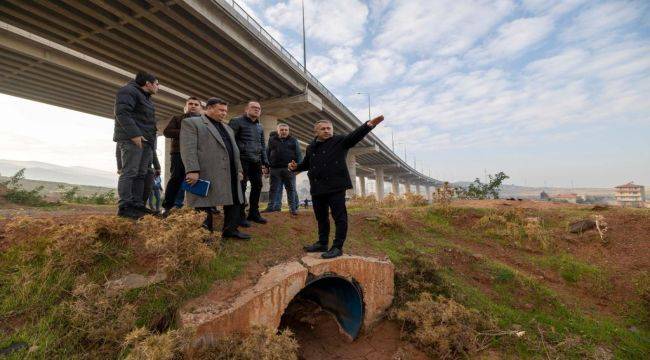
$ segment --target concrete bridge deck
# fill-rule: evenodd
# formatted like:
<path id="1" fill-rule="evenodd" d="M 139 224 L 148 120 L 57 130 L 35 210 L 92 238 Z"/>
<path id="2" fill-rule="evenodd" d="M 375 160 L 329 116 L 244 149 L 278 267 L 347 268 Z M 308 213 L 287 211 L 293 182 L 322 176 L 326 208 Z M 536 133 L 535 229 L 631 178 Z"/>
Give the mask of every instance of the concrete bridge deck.
<path id="1" fill-rule="evenodd" d="M 260 100 L 264 108 L 262 122 L 266 132 L 274 128 L 278 120 L 288 123 L 301 141 L 306 142 L 312 138 L 312 123 L 319 119 L 330 119 L 338 131 L 350 131 L 361 123 L 346 107 L 274 39 L 233 1 L 219 0 L 149 0 L 83 1 L 69 0 L 43 1 L 7 0 L 0 3 L 0 92 L 110 118 L 113 118 L 113 98 L 116 90 L 139 70 L 146 69 L 158 75 L 163 86 L 155 99 L 160 127 L 164 126 L 169 117 L 182 109 L 184 100 L 189 94 L 204 98 L 217 95 L 232 103 L 232 114 L 238 113 L 249 99 Z M 348 162 L 353 174 L 357 166 L 373 169 L 374 177 L 383 181 L 385 176 L 428 187 L 437 184 L 435 180 L 414 169 L 382 143 L 376 135 L 371 134 L 351 152 Z"/>

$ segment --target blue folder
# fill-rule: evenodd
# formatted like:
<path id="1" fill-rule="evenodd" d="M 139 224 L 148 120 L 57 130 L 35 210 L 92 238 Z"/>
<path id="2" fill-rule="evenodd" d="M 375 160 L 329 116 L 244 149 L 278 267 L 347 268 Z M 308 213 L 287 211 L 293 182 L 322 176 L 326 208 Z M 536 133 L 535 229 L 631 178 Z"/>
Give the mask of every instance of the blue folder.
<path id="1" fill-rule="evenodd" d="M 211 184 L 210 181 L 198 179 L 194 185 L 191 185 L 185 181 L 183 181 L 181 187 L 182 189 L 191 193 L 202 197 L 206 197 L 208 193 Z"/>

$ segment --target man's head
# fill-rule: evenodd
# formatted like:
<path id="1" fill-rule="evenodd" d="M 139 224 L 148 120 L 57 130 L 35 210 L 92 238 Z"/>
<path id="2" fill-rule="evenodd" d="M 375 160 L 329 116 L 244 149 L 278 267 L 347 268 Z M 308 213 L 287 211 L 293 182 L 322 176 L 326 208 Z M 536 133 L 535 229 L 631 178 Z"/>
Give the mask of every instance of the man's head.
<path id="1" fill-rule="evenodd" d="M 196 114 L 200 114 L 202 111 L 202 107 L 201 103 L 199 99 L 193 96 L 187 99 L 185 105 L 184 109 L 184 113 Z"/>
<path id="2" fill-rule="evenodd" d="M 249 101 L 244 111 L 247 117 L 248 117 L 253 120 L 254 120 L 258 119 L 261 114 L 261 105 L 257 102 L 253 101 Z"/>
<path id="3" fill-rule="evenodd" d="M 217 98 L 213 97 L 206 101 L 206 105 L 205 114 L 211 118 L 221 121 L 225 120 L 228 112 L 228 103 L 224 100 Z"/>
<path id="4" fill-rule="evenodd" d="M 155 75 L 142 71 L 136 74 L 135 80 L 136 84 L 142 88 L 146 92 L 150 94 L 156 94 L 158 90 L 159 84 L 158 80 Z"/>
<path id="5" fill-rule="evenodd" d="M 289 136 L 289 126 L 286 124 L 279 124 L 277 127 L 277 133 L 279 138 L 285 138 Z"/>
<path id="6" fill-rule="evenodd" d="M 328 120 L 318 120 L 314 125 L 314 131 L 316 136 L 318 140 L 323 141 L 328 139 L 332 137 L 333 135 L 333 127 L 332 123 Z"/>

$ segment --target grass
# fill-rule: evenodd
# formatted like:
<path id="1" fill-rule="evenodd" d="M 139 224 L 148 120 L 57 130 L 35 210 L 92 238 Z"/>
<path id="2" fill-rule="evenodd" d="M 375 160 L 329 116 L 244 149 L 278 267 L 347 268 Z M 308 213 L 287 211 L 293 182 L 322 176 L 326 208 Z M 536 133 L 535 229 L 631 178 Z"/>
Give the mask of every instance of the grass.
<path id="1" fill-rule="evenodd" d="M 403 309 L 406 303 L 418 300 L 421 293 L 446 296 L 438 304 L 458 304 L 471 312 L 476 311 L 495 321 L 500 335 L 489 335 L 487 345 L 504 354 L 512 354 L 519 358 L 542 358 L 551 357 L 577 359 L 593 357 L 599 352 L 611 353 L 617 359 L 642 359 L 650 350 L 650 334 L 646 326 L 631 332 L 627 320 L 585 311 L 578 307 L 569 305 L 541 279 L 496 259 L 477 257 L 457 239 L 472 242 L 484 241 L 505 251 L 511 250 L 485 236 L 485 228 L 471 226 L 483 217 L 492 214 L 494 210 L 426 207 L 402 208 L 397 209 L 371 208 L 380 214 L 377 221 L 362 221 L 350 231 L 347 248 L 355 252 L 384 253 L 395 263 L 397 272 L 395 309 Z M 0 254 L 0 323 L 15 324 L 11 327 L 0 325 L 0 349 L 17 342 L 26 342 L 32 350 L 15 352 L 9 359 L 28 358 L 119 358 L 129 355 L 121 346 L 113 345 L 108 352 L 95 352 L 102 347 L 78 330 L 70 331 L 75 319 L 69 315 L 71 306 L 93 292 L 76 296 L 80 276 L 84 273 L 87 283 L 101 284 L 143 258 L 137 249 L 111 239 L 119 224 L 100 241 L 101 245 L 87 263 L 68 262 L 64 255 L 52 250 L 58 240 L 35 231 L 55 225 L 42 222 L 15 225 L 21 240 Z M 266 235 L 249 242 L 224 242 L 209 260 L 190 266 L 175 260 L 183 270 L 175 273 L 172 280 L 127 292 L 112 300 L 116 305 L 134 305 L 133 322 L 128 324 L 131 331 L 143 327 L 147 337 L 133 341 L 134 355 L 154 345 L 174 349 L 173 317 L 176 309 L 186 301 L 207 292 L 215 281 L 235 279 L 252 261 L 259 261 L 261 255 L 301 243 L 312 243 L 315 235 L 313 229 L 286 236 L 292 229 L 291 224 L 283 222 Z M 540 224 L 550 236 L 550 249 L 536 248 L 537 254 L 528 256 L 536 265 L 556 271 L 569 286 L 586 284 L 590 286 L 607 283 L 606 271 L 566 253 L 557 251 L 552 231 L 565 225 L 565 218 L 578 215 L 539 212 Z M 636 280 L 640 309 L 647 308 L 648 276 Z M 526 213 L 509 212 L 500 214 L 507 222 L 523 224 L 520 220 L 530 216 Z M 424 300 L 418 306 L 427 310 L 436 296 Z M 365 217 L 363 207 L 349 213 Z M 110 306 L 107 311 L 114 314 L 116 323 L 120 313 Z M 523 337 L 511 336 L 514 330 L 526 331 Z M 171 338 L 151 337 L 159 331 Z M 146 264 L 138 264 L 140 270 L 150 269 Z M 281 342 L 290 345 L 290 341 L 284 337 Z"/>

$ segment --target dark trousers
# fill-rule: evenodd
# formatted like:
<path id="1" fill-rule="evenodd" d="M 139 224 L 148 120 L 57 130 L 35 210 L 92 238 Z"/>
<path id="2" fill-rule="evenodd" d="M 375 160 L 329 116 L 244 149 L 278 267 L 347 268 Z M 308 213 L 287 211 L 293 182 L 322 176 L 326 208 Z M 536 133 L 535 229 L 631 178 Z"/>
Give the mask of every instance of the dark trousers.
<path id="1" fill-rule="evenodd" d="M 229 205 L 223 206 L 224 219 L 223 226 L 222 230 L 224 234 L 229 233 L 237 232 L 238 228 L 239 216 L 242 205 L 237 204 L 233 205 Z M 196 208 L 196 210 L 202 211 L 206 212 L 206 218 L 203 223 L 203 226 L 211 232 L 215 231 L 214 230 L 213 221 L 214 208 L 210 207 L 211 208 Z"/>
<path id="2" fill-rule="evenodd" d="M 129 140 L 124 141 L 119 141 L 117 145 L 122 166 L 118 182 L 119 208 L 134 207 L 142 207 L 145 203 L 143 200 L 145 196 L 144 190 L 145 182 L 145 178 L 148 169 L 151 165 L 153 156 L 153 147 L 149 144 L 144 144 L 142 149 Z"/>
<path id="3" fill-rule="evenodd" d="M 154 183 L 155 175 L 155 171 L 151 168 L 149 168 L 146 174 L 144 179 L 143 192 L 143 203 L 146 204 L 149 200 L 150 199 Z"/>
<path id="4" fill-rule="evenodd" d="M 242 191 L 245 195 L 247 183 L 250 181 L 251 185 L 251 189 L 249 199 L 249 216 L 254 215 L 259 215 L 259 202 L 262 186 L 262 174 L 261 163 L 250 162 L 245 160 L 241 160 L 244 176 L 241 185 Z M 241 211 L 241 220 L 246 219 L 245 210 L 245 206 L 241 206 L 240 213 Z"/>
<path id="5" fill-rule="evenodd" d="M 164 200 L 162 205 L 164 209 L 170 209 L 175 206 L 175 201 L 179 192 L 182 183 L 185 179 L 185 170 L 184 165 L 182 161 L 180 153 L 171 153 L 170 156 L 171 163 L 170 170 L 170 178 L 167 183 L 165 190 Z"/>
<path id="6" fill-rule="evenodd" d="M 329 240 L 330 227 L 329 220 L 329 210 L 331 210 L 331 214 L 335 224 L 335 237 L 333 242 L 333 246 L 342 249 L 344 243 L 346 239 L 348 223 L 347 212 L 345 201 L 345 191 L 341 191 L 332 193 L 312 196 L 313 207 L 314 213 L 318 223 L 319 242 L 327 247 Z"/>

